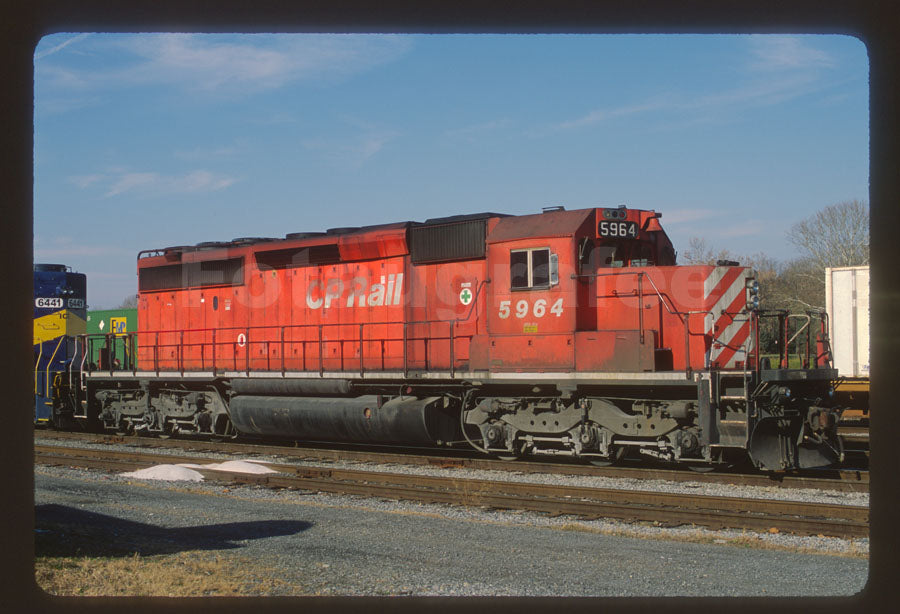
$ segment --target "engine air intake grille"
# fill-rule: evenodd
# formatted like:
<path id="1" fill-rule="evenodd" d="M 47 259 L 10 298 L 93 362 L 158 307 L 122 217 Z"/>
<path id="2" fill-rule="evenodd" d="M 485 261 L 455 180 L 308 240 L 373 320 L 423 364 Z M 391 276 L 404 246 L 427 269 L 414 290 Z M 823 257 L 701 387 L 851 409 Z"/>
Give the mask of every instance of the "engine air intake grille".
<path id="1" fill-rule="evenodd" d="M 261 267 L 269 267 L 273 269 L 283 269 L 340 263 L 341 259 L 339 248 L 337 244 L 326 244 L 304 247 L 262 251 L 256 253 L 257 264 Z"/>
<path id="2" fill-rule="evenodd" d="M 411 261 L 416 264 L 456 260 L 480 259 L 485 257 L 486 219 L 477 219 L 445 224 L 413 226 L 409 230 L 409 240 Z"/>
<path id="3" fill-rule="evenodd" d="M 143 268 L 139 269 L 139 291 L 146 291 L 228 285 L 233 286 L 243 284 L 243 257 L 229 259 L 194 262 Z"/>

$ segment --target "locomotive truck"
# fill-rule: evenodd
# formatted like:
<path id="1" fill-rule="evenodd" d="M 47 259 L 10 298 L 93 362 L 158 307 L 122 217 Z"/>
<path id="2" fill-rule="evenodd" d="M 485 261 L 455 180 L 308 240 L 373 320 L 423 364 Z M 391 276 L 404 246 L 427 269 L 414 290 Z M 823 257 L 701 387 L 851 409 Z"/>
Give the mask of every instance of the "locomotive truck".
<path id="1" fill-rule="evenodd" d="M 90 427 L 162 435 L 186 434 L 423 445 L 466 445 L 506 459 L 530 455 L 565 455 L 604 465 L 630 454 L 706 468 L 749 458 L 759 468 L 771 471 L 833 465 L 843 457 L 831 384 L 835 377 L 826 348 L 827 324 L 821 321 L 811 362 L 801 369 L 788 369 L 786 357 L 775 365 L 757 353 L 760 325 L 785 326 L 785 318 L 760 311 L 756 272 L 735 262 L 680 267 L 658 212 L 619 207 L 573 210 L 555 207 L 534 215 L 474 214 L 364 227 L 287 234 L 284 238 L 245 238 L 141 251 L 138 255 L 138 330 L 121 335 L 79 336 L 81 362 L 71 366 L 72 403 L 59 403 L 55 417 L 80 420 Z M 97 368 L 86 359 L 99 343 L 109 360 Z"/>

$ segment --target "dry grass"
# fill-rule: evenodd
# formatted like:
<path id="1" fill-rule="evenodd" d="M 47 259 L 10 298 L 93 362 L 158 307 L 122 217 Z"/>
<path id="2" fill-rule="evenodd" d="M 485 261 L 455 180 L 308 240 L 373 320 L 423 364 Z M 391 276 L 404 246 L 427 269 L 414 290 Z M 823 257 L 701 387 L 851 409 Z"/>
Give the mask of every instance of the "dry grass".
<path id="1" fill-rule="evenodd" d="M 832 551 L 819 548 L 789 545 L 776 543 L 765 540 L 759 533 L 743 531 L 739 536 L 721 537 L 698 529 L 691 531 L 679 533 L 671 532 L 665 535 L 647 534 L 625 528 L 600 528 L 577 523 L 566 523 L 557 528 L 561 530 L 587 532 L 609 535 L 642 539 L 676 541 L 705 544 L 715 544 L 747 548 L 784 551 L 813 554 L 820 554 L 853 558 L 860 558 L 867 559 L 869 555 L 867 550 L 854 543 L 850 544 L 848 551 Z"/>
<path id="2" fill-rule="evenodd" d="M 200 551 L 191 551 L 168 555 L 156 555 L 143 557 L 137 554 L 123 557 L 38 557 L 35 562 L 36 583 L 48 594 L 62 596 L 166 596 L 171 597 L 256 595 L 277 594 L 281 595 L 304 594 L 303 587 L 290 585 L 278 577 L 277 571 L 260 568 L 258 563 L 244 558 Z"/>
<path id="3" fill-rule="evenodd" d="M 106 527 L 81 524 L 39 521 L 35 537 L 35 579 L 38 586 L 49 594 L 59 596 L 162 596 L 170 597 L 264 595 L 300 595 L 316 593 L 301 582 L 288 581 L 279 570 L 265 565 L 261 560 L 238 555 L 235 551 L 208 549 L 183 549 L 151 535 L 110 533 Z"/>

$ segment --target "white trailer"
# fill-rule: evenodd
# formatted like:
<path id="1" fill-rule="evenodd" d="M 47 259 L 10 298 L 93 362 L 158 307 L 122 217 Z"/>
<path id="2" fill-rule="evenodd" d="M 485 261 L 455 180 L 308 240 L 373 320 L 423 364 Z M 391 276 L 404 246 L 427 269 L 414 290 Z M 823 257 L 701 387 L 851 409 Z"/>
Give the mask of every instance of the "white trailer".
<path id="1" fill-rule="evenodd" d="M 869 349 L 869 266 L 864 266 L 826 268 L 826 308 L 829 318 L 829 335 L 831 343 L 834 366 L 842 377 L 853 378 L 868 378 L 870 358 Z"/>

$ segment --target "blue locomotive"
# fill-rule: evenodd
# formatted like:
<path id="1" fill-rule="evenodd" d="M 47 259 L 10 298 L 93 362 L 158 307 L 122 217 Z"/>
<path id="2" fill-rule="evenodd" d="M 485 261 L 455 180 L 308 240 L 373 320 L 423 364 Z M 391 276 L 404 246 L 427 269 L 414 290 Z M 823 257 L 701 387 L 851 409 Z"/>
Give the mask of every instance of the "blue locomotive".
<path id="1" fill-rule="evenodd" d="M 63 378 L 76 377 L 81 360 L 75 337 L 86 332 L 86 274 L 73 272 L 71 268 L 60 264 L 35 264 L 33 268 L 34 294 L 34 384 L 35 422 L 39 424 L 58 421 L 54 411 L 54 404 L 59 402 L 59 391 Z M 71 389 L 71 383 L 67 382 L 66 389 Z"/>

